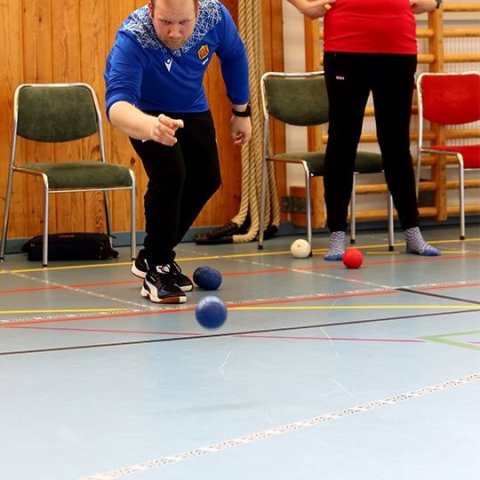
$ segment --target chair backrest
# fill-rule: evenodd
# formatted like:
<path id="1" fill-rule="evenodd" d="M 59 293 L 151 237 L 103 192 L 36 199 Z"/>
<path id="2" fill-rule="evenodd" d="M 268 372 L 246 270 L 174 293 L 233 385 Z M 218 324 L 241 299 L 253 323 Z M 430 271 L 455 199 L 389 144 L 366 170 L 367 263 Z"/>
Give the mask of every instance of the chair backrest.
<path id="1" fill-rule="evenodd" d="M 328 99 L 323 72 L 291 73 L 268 72 L 262 76 L 261 83 L 262 99 L 265 119 L 269 116 L 288 124 L 299 126 L 311 126 L 324 124 L 328 122 Z"/>
<path id="2" fill-rule="evenodd" d="M 424 73 L 419 76 L 417 82 L 419 115 L 432 122 L 441 125 L 458 125 L 472 122 L 480 120 L 480 73 L 476 72 L 467 72 L 463 73 Z"/>
<path id="3" fill-rule="evenodd" d="M 81 139 L 89 136 L 101 130 L 100 116 L 97 99 L 93 90 L 89 85 L 80 83 L 74 84 L 22 84 L 16 89 L 14 101 L 14 110 L 15 134 L 27 139 L 42 142 L 63 142 Z"/>

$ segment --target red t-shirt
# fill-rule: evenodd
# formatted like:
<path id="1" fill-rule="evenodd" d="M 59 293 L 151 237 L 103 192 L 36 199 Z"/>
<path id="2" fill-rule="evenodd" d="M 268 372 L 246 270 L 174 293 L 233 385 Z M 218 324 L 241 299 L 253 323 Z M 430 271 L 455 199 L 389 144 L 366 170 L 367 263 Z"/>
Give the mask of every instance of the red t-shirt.
<path id="1" fill-rule="evenodd" d="M 324 51 L 366 53 L 411 54 L 417 54 L 416 23 L 409 0 L 337 0 L 331 4 L 332 8 L 324 15 Z"/>

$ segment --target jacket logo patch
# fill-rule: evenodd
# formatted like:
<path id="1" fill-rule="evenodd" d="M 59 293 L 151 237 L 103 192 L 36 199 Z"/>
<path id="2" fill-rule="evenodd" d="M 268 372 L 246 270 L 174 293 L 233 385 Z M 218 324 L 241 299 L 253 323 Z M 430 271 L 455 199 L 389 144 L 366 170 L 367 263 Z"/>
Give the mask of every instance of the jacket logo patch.
<path id="1" fill-rule="evenodd" d="M 209 46 L 205 44 L 200 47 L 197 53 L 199 59 L 202 60 L 203 60 L 208 57 L 209 53 L 210 53 L 209 48 Z"/>

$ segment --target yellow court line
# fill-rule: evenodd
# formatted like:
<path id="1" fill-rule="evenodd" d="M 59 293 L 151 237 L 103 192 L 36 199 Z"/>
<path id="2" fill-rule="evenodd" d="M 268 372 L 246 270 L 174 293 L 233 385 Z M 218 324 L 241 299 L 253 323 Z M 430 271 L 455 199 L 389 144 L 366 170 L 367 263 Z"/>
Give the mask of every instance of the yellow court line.
<path id="1" fill-rule="evenodd" d="M 1 269 L 0 274 L 13 273 L 27 273 L 47 271 L 75 270 L 82 269 L 87 269 L 108 267 L 121 266 L 131 265 L 131 262 L 123 262 L 121 263 L 113 263 L 91 264 L 73 265 L 69 265 L 54 267 L 34 267 L 26 269 L 2 270 Z"/>
<path id="2" fill-rule="evenodd" d="M 480 306 L 466 305 L 344 305 L 334 305 L 330 306 L 326 305 L 294 306 L 237 306 L 233 305 L 228 307 L 232 310 L 262 310 L 266 311 L 273 310 L 290 310 L 294 311 L 301 310 L 380 310 L 392 310 L 415 309 L 444 309 L 448 310 L 452 309 L 471 310 L 475 311 L 479 310 Z"/>
<path id="3" fill-rule="evenodd" d="M 464 254 L 465 252 L 461 250 L 449 250 L 443 249 L 442 252 L 444 254 Z"/>
<path id="4" fill-rule="evenodd" d="M 368 254 L 371 255 L 384 255 L 388 253 L 389 254 L 398 255 L 403 253 L 397 250 L 395 251 L 388 252 L 384 251 L 368 251 Z"/>
<path id="5" fill-rule="evenodd" d="M 29 273 L 45 271 L 52 271 L 73 270 L 110 267 L 119 267 L 132 266 L 132 261 L 127 262 L 108 263 L 96 264 L 69 265 L 54 267 L 37 267 L 26 269 L 5 270 L 0 270 L 0 274 L 15 273 Z M 232 258 L 237 258 L 256 257 L 260 255 L 264 256 L 285 255 L 286 253 L 290 254 L 290 251 L 278 251 L 274 252 L 263 253 L 259 252 L 244 254 L 218 255 L 190 257 L 180 257 L 176 259 L 179 261 L 195 261 L 218 260 Z"/>
<path id="6" fill-rule="evenodd" d="M 133 263 L 130 261 L 126 262 L 94 264 L 69 265 L 54 267 L 36 267 L 27 269 L 5 270 L 0 270 L 0 274 L 15 273 L 28 273 L 44 271 L 50 271 L 73 270 L 110 267 L 122 267 L 129 266 Z M 176 259 L 181 262 L 194 261 L 201 261 L 214 260 L 268 256 L 291 255 L 290 250 L 274 251 L 270 252 L 263 250 L 255 251 L 257 252 L 223 255 L 198 256 L 190 257 L 180 257 Z M 364 251 L 368 251 L 372 249 L 387 248 L 387 244 L 374 244 L 357 247 Z M 430 244 L 436 244 L 457 243 L 461 240 L 447 240 L 429 241 Z M 313 249 L 312 253 L 322 253 L 327 251 L 327 248 Z M 479 241 L 480 238 L 468 238 L 460 242 L 470 242 Z M 396 251 L 390 252 L 385 250 L 383 253 L 387 255 L 401 253 Z M 404 246 L 404 243 L 398 243 L 393 245 L 396 247 Z M 450 253 L 458 253 L 463 254 L 463 251 L 447 252 Z M 371 253 L 379 254 L 374 249 Z"/>
<path id="7" fill-rule="evenodd" d="M 13 310 L 0 310 L 0 314 L 36 314 L 59 313 L 94 313 L 117 312 L 128 311 L 131 309 L 123 308 L 85 308 L 81 309 L 35 309 Z"/>

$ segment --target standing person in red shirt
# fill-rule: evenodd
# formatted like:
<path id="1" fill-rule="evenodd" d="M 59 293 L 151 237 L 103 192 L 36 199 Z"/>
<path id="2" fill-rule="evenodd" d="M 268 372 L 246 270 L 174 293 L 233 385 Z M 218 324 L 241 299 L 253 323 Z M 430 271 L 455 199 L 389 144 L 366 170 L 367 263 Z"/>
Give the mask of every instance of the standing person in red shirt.
<path id="1" fill-rule="evenodd" d="M 328 228 L 330 232 L 329 249 L 324 260 L 341 260 L 345 249 L 348 207 L 352 191 L 354 163 L 363 123 L 365 107 L 370 93 L 373 97 L 377 136 L 383 160 L 385 176 L 405 236 L 407 252 L 427 256 L 437 256 L 441 254 L 439 250 L 425 242 L 419 228 L 419 218 L 411 153 L 409 131 L 415 72 L 417 67 L 416 14 L 432 11 L 440 6 L 442 0 L 287 0 L 309 18 L 324 17 L 324 68 L 329 101 L 329 123 L 325 173 L 324 178 Z"/>

